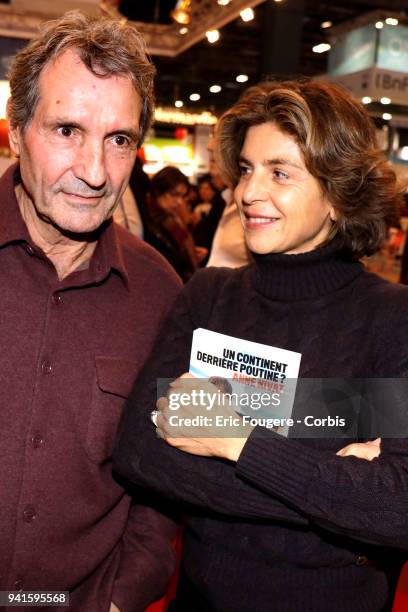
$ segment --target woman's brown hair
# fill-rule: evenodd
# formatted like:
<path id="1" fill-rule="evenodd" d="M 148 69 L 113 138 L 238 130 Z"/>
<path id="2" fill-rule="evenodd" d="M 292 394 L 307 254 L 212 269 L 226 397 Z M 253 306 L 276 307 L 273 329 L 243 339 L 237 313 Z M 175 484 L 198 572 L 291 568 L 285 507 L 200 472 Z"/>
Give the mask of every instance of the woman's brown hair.
<path id="1" fill-rule="evenodd" d="M 374 253 L 380 246 L 386 235 L 388 226 L 396 220 L 402 192 L 398 186 L 395 174 L 376 142 L 375 127 L 365 108 L 340 87 L 330 83 L 307 81 L 294 81 L 280 82 L 270 81 L 248 89 L 236 104 L 221 117 L 217 131 L 217 142 L 219 162 L 228 181 L 235 187 L 239 180 L 239 158 L 247 130 L 251 126 L 272 121 L 283 131 L 295 138 L 303 154 L 308 171 L 319 181 L 323 191 L 335 209 L 337 217 L 330 238 L 336 235 L 339 246 L 356 258 Z"/>

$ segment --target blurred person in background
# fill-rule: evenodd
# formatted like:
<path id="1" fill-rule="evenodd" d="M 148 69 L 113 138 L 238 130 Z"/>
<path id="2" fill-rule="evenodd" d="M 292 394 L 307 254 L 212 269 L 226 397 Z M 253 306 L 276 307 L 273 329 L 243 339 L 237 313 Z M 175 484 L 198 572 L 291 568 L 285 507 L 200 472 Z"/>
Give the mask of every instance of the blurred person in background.
<path id="1" fill-rule="evenodd" d="M 151 180 L 151 192 L 148 204 L 148 215 L 145 230 L 144 239 L 158 250 L 169 262 L 184 281 L 188 280 L 197 269 L 203 259 L 207 254 L 207 250 L 196 246 L 188 225 L 189 216 L 185 199 L 189 190 L 189 182 L 186 176 L 176 167 L 168 166 L 156 173 Z"/>
<path id="2" fill-rule="evenodd" d="M 217 225 L 213 238 L 211 248 L 207 262 L 207 267 L 230 267 L 235 268 L 248 264 L 251 260 L 251 256 L 245 242 L 244 232 L 238 210 L 234 201 L 232 191 L 227 185 L 223 178 L 218 164 L 215 158 L 215 138 L 211 137 L 207 147 L 209 152 L 210 160 L 210 175 L 213 183 L 220 192 L 225 202 L 225 206 L 221 217 Z"/>
<path id="3" fill-rule="evenodd" d="M 212 183 L 210 175 L 206 175 L 199 178 L 197 182 L 198 196 L 197 202 L 194 208 L 194 223 L 196 224 L 200 221 L 203 216 L 207 216 L 212 208 L 212 204 L 214 199 L 218 193 L 214 187 Z"/>
<path id="4" fill-rule="evenodd" d="M 193 211 L 194 217 L 194 227 L 193 234 L 196 244 L 210 250 L 216 229 L 225 207 L 225 202 L 221 194 L 216 188 L 213 183 L 210 175 L 199 178 L 198 183 L 198 188 L 200 199 L 199 203 Z"/>

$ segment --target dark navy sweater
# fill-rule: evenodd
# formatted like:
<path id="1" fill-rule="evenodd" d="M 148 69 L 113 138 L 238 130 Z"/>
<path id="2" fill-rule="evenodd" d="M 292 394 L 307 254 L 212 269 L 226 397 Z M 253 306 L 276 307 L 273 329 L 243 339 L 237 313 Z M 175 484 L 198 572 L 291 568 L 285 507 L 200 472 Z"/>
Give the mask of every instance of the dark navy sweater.
<path id="1" fill-rule="evenodd" d="M 171 378 L 188 371 L 192 332 L 199 327 L 302 353 L 300 378 L 328 379 L 335 378 L 380 380 L 393 379 L 380 399 L 382 410 L 397 406 L 406 429 L 408 357 L 408 289 L 366 272 L 361 264 L 343 258 L 331 245 L 307 254 L 259 256 L 253 265 L 236 270 L 208 269 L 197 273 L 183 290 L 159 338 L 147 366 L 136 383 L 120 426 L 114 459 L 115 468 L 131 480 L 148 487 L 173 500 L 183 503 L 189 516 L 185 540 L 184 567 L 189 579 L 214 610 L 221 612 L 328 612 L 380 612 L 390 600 L 389 576 L 404 557 L 408 546 L 408 442 L 404 437 L 383 439 L 380 457 L 370 462 L 354 457 L 337 457 L 336 452 L 352 440 L 348 439 L 292 439 L 258 427 L 249 438 L 236 465 L 220 459 L 195 457 L 171 447 L 157 437 L 149 415 L 155 405 L 157 377 Z"/>

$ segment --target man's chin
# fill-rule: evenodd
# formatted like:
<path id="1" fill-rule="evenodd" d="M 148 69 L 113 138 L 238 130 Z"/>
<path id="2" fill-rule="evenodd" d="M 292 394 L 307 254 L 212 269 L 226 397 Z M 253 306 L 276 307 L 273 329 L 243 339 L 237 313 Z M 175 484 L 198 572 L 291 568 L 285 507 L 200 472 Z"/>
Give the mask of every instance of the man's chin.
<path id="1" fill-rule="evenodd" d="M 60 219 L 50 220 L 52 225 L 63 235 L 78 240 L 94 240 L 110 220 L 111 216 L 106 218 L 105 216 L 97 215 L 92 215 L 87 218 L 73 219 Z"/>

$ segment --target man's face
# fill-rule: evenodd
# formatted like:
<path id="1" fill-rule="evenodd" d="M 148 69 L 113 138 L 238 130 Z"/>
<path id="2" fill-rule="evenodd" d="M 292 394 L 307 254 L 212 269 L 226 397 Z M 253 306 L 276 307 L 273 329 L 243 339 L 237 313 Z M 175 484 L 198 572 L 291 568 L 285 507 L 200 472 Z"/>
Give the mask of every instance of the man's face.
<path id="1" fill-rule="evenodd" d="M 92 232 L 111 216 L 126 187 L 135 160 L 138 138 L 141 101 L 129 78 L 122 76 L 98 77 L 91 73 L 74 50 L 68 50 L 44 67 L 39 80 L 39 99 L 33 118 L 24 132 L 17 128 L 11 130 L 10 137 L 12 148 L 20 157 L 20 167 L 24 190 L 41 220 L 54 225 L 61 231 L 79 233 Z"/>

